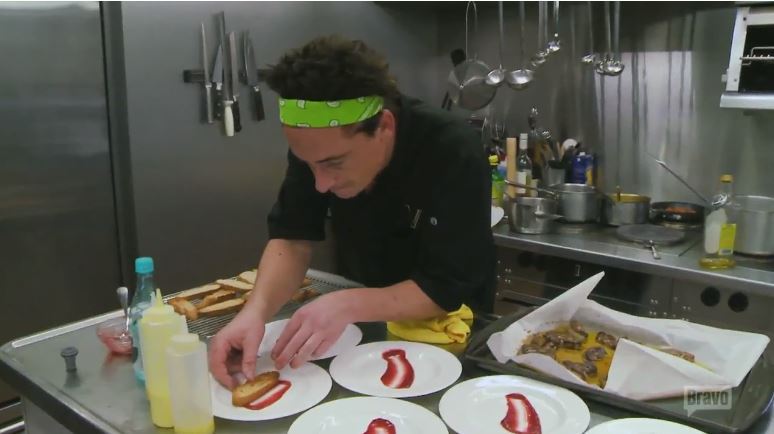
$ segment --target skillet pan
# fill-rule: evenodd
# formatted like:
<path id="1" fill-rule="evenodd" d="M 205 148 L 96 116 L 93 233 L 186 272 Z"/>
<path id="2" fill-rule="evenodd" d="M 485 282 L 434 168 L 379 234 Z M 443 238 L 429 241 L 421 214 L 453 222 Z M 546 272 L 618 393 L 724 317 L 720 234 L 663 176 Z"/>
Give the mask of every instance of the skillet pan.
<path id="1" fill-rule="evenodd" d="M 691 203 L 683 202 L 657 202 L 651 204 L 650 215 L 650 220 L 654 223 L 666 222 L 690 224 L 703 224 L 706 210 L 703 206 Z"/>

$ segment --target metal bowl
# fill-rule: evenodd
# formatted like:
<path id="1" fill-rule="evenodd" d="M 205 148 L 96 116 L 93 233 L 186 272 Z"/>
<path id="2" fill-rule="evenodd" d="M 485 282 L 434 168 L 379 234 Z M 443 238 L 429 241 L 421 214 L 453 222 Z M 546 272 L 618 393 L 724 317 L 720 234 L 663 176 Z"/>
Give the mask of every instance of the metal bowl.
<path id="1" fill-rule="evenodd" d="M 509 223 L 511 230 L 518 233 L 531 234 L 543 234 L 553 232 L 555 225 L 555 221 L 562 216 L 557 215 L 558 204 L 556 200 L 548 198 L 530 197 L 518 197 L 507 204 L 508 209 Z"/>

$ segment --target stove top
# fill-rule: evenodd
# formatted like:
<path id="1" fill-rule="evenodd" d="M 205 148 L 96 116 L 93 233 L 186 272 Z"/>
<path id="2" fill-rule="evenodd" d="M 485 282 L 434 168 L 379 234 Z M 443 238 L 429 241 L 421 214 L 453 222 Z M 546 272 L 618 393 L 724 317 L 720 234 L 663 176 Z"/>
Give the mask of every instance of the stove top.
<path id="1" fill-rule="evenodd" d="M 616 233 L 617 227 L 612 227 L 602 226 L 593 223 L 589 224 L 575 224 L 559 223 L 556 230 L 558 234 L 569 235 L 578 235 L 582 234 L 586 240 L 603 244 L 640 250 L 649 252 L 651 250 L 640 243 L 632 242 L 619 238 Z M 673 245 L 657 246 L 659 253 L 669 255 L 680 256 L 689 250 L 702 240 L 702 232 L 686 231 L 684 240 Z"/>

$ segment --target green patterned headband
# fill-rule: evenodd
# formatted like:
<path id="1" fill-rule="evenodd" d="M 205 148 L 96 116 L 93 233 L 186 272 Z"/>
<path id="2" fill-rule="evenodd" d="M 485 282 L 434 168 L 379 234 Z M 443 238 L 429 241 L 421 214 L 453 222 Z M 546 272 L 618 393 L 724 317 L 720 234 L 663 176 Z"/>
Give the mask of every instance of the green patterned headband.
<path id="1" fill-rule="evenodd" d="M 333 101 L 315 101 L 296 99 L 279 99 L 279 113 L 281 123 L 288 126 L 297 127 L 319 128 L 336 127 L 354 124 L 373 117 L 383 109 L 384 99 L 378 95 L 345 100 Z"/>

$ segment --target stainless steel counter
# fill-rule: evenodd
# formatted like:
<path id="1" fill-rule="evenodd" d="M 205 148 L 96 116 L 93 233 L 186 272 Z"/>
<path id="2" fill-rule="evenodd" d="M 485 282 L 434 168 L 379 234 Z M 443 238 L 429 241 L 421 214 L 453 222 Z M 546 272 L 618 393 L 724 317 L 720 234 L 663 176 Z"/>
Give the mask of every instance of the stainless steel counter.
<path id="1" fill-rule="evenodd" d="M 661 249 L 662 260 L 655 260 L 649 250 L 638 245 L 617 239 L 614 228 L 594 227 L 575 233 L 563 233 L 539 235 L 516 234 L 510 231 L 507 222 L 503 221 L 493 229 L 496 245 L 507 248 L 515 248 L 542 254 L 595 263 L 612 267 L 706 284 L 734 288 L 735 290 L 774 297 L 774 258 L 760 259 L 736 256 L 737 266 L 729 270 L 715 271 L 703 269 L 697 264 L 703 253 L 700 234 L 691 232 L 683 243 Z"/>
<path id="2" fill-rule="evenodd" d="M 43 409 L 65 427 L 75 433 L 103 432 L 108 433 L 171 433 L 171 430 L 156 428 L 151 424 L 149 410 L 144 391 L 135 381 L 130 361 L 126 357 L 111 357 L 95 336 L 95 325 L 106 319 L 118 316 L 121 312 L 114 312 L 15 341 L 0 347 L 0 375 L 33 404 Z M 216 419 L 216 433 L 233 433 L 256 432 L 269 434 L 286 432 L 297 415 L 273 421 L 249 423 Z M 635 416 L 628 412 L 589 401 L 592 417 L 590 427 L 611 419 Z M 79 349 L 77 374 L 67 375 L 59 351 L 66 346 L 74 346 Z M 383 323 L 361 324 L 365 342 L 389 339 Z M 748 434 L 774 434 L 774 419 L 770 411 Z M 443 391 L 434 394 L 409 400 L 438 413 L 438 404 Z M 357 395 L 334 384 L 326 401 Z M 474 367 L 467 366 L 460 380 L 487 374 Z M 458 354 L 465 350 L 462 345 L 447 349 Z M 322 367 L 328 368 L 328 362 L 321 362 Z"/>

